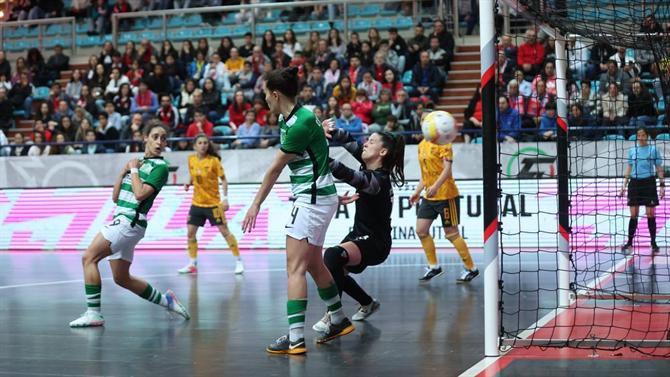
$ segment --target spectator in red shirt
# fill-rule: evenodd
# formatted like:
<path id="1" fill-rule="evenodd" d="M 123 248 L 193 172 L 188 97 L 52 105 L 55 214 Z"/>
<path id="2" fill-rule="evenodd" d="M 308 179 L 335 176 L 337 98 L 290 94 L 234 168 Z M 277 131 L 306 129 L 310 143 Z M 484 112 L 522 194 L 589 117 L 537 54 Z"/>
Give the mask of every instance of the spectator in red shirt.
<path id="1" fill-rule="evenodd" d="M 398 91 L 405 89 L 404 88 L 403 82 L 399 80 L 395 73 L 392 69 L 387 69 L 384 74 L 384 80 L 382 83 L 382 89 L 387 89 L 391 92 L 393 102 L 397 101 L 397 95 Z"/>
<path id="2" fill-rule="evenodd" d="M 164 94 L 160 96 L 160 106 L 156 113 L 156 117 L 172 132 L 178 131 L 180 122 L 178 110 L 172 106 L 171 98 L 168 94 Z"/>
<path id="3" fill-rule="evenodd" d="M 357 89 L 355 100 L 351 102 L 352 112 L 366 125 L 370 125 L 372 122 L 372 116 L 373 102 L 369 100 L 368 96 L 366 91 L 361 89 Z"/>
<path id="4" fill-rule="evenodd" d="M 256 122 L 261 126 L 265 126 L 266 124 L 266 116 L 268 112 L 268 109 L 263 98 L 257 96 L 254 100 L 254 108 L 256 115 Z"/>
<path id="5" fill-rule="evenodd" d="M 206 114 L 200 109 L 195 109 L 194 122 L 190 124 L 188 128 L 186 133 L 186 137 L 192 138 L 201 133 L 203 133 L 210 137 L 213 136 L 213 124 L 206 118 Z"/>
<path id="6" fill-rule="evenodd" d="M 112 13 L 114 14 L 127 13 L 132 11 L 132 10 L 127 0 L 118 0 L 116 4 L 112 8 Z M 130 19 L 120 19 L 120 26 L 122 31 L 126 31 L 130 29 Z"/>
<path id="7" fill-rule="evenodd" d="M 536 31 L 532 29 L 528 29 L 526 32 L 526 37 L 527 41 L 518 47 L 517 58 L 517 66 L 522 69 L 526 76 L 533 76 L 539 72 L 542 67 L 545 55 L 543 46 L 537 39 Z"/>
<path id="8" fill-rule="evenodd" d="M 234 97 L 233 103 L 229 106 L 228 110 L 229 120 L 229 125 L 233 131 L 240 125 L 245 122 L 245 113 L 251 106 L 245 99 L 244 95 L 242 91 L 236 91 Z"/>

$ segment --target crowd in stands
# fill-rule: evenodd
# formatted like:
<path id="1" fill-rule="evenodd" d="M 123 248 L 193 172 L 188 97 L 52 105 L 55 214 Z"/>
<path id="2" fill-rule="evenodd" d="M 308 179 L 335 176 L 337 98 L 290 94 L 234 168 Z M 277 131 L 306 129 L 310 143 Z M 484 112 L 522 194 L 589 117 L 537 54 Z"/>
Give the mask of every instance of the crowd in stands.
<path id="1" fill-rule="evenodd" d="M 588 44 L 572 35 L 567 44 L 568 64 L 567 80 L 568 84 L 568 123 L 571 128 L 571 136 L 591 140 L 598 140 L 610 135 L 628 137 L 635 134 L 635 128 L 654 126 L 665 113 L 665 99 L 661 86 L 661 80 L 669 80 L 670 69 L 659 74 L 652 51 L 612 46 L 604 43 Z M 512 142 L 550 140 L 556 138 L 557 114 L 557 90 L 555 40 L 545 35 L 543 40 L 538 40 L 536 29 L 532 28 L 525 32 L 525 41 L 516 45 L 511 35 L 502 36 L 498 47 L 496 84 L 499 96 L 497 100 L 498 108 L 497 116 L 499 140 Z M 481 134 L 482 122 L 481 94 L 478 87 L 465 112 L 464 130 L 466 141 L 472 140 Z M 663 30 L 652 17 L 647 17 L 640 31 L 662 32 Z"/>
<path id="2" fill-rule="evenodd" d="M 0 130 L 9 131 L 14 127 L 12 111 L 21 110 L 33 121 L 32 141 L 17 133 L 3 150 L 5 154 L 26 155 L 138 151 L 142 125 L 152 118 L 157 118 L 171 130 L 171 137 L 190 138 L 202 132 L 210 136 L 227 136 L 224 147 L 233 148 L 273 147 L 278 143 L 278 118 L 269 112 L 263 94 L 263 73 L 282 67 L 298 67 L 301 88 L 298 100 L 300 104 L 312 110 L 320 119 L 335 118 L 337 126 L 360 135 L 381 130 L 404 134 L 410 144 L 418 142 L 418 138 L 404 131 L 419 133 L 422 112 L 436 103 L 446 79 L 454 53 L 454 39 L 442 20 L 436 20 L 427 32 L 422 24 L 415 25 L 412 37 L 405 40 L 394 27 L 382 32 L 372 27 L 364 36 L 352 31 L 346 40 L 335 27 L 323 35 L 313 30 L 303 41 L 290 29 L 278 36 L 270 30 L 264 33 L 257 45 L 249 32 L 238 45 L 231 38 L 225 37 L 212 47 L 205 38 L 175 46 L 167 39 L 157 48 L 145 39 L 137 44 L 131 41 L 121 47 L 105 42 L 98 54 L 90 56 L 86 70 L 74 69 L 66 86 L 56 80 L 70 64 L 59 45 L 46 60 L 38 49 L 32 49 L 12 67 L 0 51 Z M 34 100 L 36 87 L 49 87 L 48 96 L 43 100 Z M 75 143 L 66 147 L 43 146 L 39 143 L 62 141 Z M 176 142 L 170 145 L 171 150 L 190 150 L 188 142 Z M 29 148 L 14 147 L 31 142 L 35 144 Z"/>

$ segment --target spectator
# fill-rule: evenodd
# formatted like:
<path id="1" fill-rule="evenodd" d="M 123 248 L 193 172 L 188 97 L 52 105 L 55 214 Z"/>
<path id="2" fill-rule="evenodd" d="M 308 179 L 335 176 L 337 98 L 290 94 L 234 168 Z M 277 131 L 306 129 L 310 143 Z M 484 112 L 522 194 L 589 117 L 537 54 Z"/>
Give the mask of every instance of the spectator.
<path id="1" fill-rule="evenodd" d="M 141 114 L 136 113 L 131 116 L 129 125 L 124 127 L 121 134 L 121 140 L 127 140 L 131 139 L 136 131 L 142 133 L 143 127 L 143 119 Z"/>
<path id="2" fill-rule="evenodd" d="M 273 68 L 276 69 L 284 68 L 289 66 L 291 58 L 285 54 L 283 46 L 283 41 L 279 40 L 275 44 L 275 51 L 272 55 Z"/>
<path id="3" fill-rule="evenodd" d="M 352 109 L 352 105 L 348 103 L 341 104 L 341 116 L 337 118 L 335 124 L 336 128 L 344 130 L 354 134 L 362 134 L 364 130 L 362 120 L 354 114 Z M 365 138 L 363 135 L 357 135 L 353 137 L 360 142 L 364 142 Z"/>
<path id="4" fill-rule="evenodd" d="M 339 34 L 339 30 L 335 28 L 331 28 L 328 33 L 328 47 L 332 55 L 340 61 L 344 59 L 346 52 L 346 46 L 344 42 L 341 38 Z"/>
<path id="5" fill-rule="evenodd" d="M 26 73 L 28 78 L 29 83 L 31 79 L 31 74 L 27 67 L 25 58 L 21 57 L 18 57 L 15 62 L 15 72 L 11 80 L 12 84 L 15 85 L 20 82 L 20 79 L 21 73 Z"/>
<path id="6" fill-rule="evenodd" d="M 253 37 L 252 33 L 248 32 L 244 35 L 243 41 L 243 45 L 238 48 L 240 56 L 246 59 L 247 58 L 251 55 L 255 46 L 253 42 Z"/>
<path id="7" fill-rule="evenodd" d="M 23 109 L 25 113 L 25 116 L 29 116 L 32 112 L 32 99 L 33 87 L 30 83 L 28 79 L 28 73 L 23 71 L 20 75 L 20 82 L 14 85 L 9 93 L 10 101 L 16 109 Z"/>
<path id="8" fill-rule="evenodd" d="M 133 97 L 131 89 L 129 84 L 122 84 L 117 95 L 113 99 L 114 106 L 117 112 L 121 115 L 123 124 L 126 124 L 130 116 L 131 112 L 132 103 Z"/>
<path id="9" fill-rule="evenodd" d="M 346 47 L 346 56 L 350 58 L 354 56 L 358 56 L 361 52 L 361 41 L 358 33 L 353 30 L 350 34 L 349 42 Z M 350 71 L 349 77 L 356 77 L 352 76 Z M 359 62 L 360 64 L 360 59 Z M 350 64 L 351 66 L 351 61 Z"/>
<path id="10" fill-rule="evenodd" d="M 361 61 L 361 65 L 367 70 L 372 68 L 375 62 L 374 61 L 375 52 L 372 48 L 370 43 L 367 41 L 362 41 L 361 44 L 361 51 L 359 55 Z"/>
<path id="11" fill-rule="evenodd" d="M 518 111 L 522 111 L 525 106 L 525 97 L 519 93 L 519 86 L 517 80 L 513 78 L 507 85 L 507 89 L 504 94 L 507 98 L 510 106 Z"/>
<path id="12" fill-rule="evenodd" d="M 379 30 L 373 27 L 368 29 L 368 40 L 367 40 L 370 45 L 372 51 L 376 52 L 379 48 L 379 45 L 381 41 L 382 40 L 379 32 Z"/>
<path id="13" fill-rule="evenodd" d="M 13 86 L 11 81 L 9 80 L 7 76 L 1 75 L 0 76 L 0 88 L 2 88 L 8 91 L 10 91 L 11 90 Z"/>
<path id="14" fill-rule="evenodd" d="M 27 140 L 25 140 L 24 135 L 20 132 L 15 132 L 12 143 L 8 145 L 10 145 L 9 152 L 9 156 L 15 156 L 13 157 L 22 156 L 27 156 L 30 148 L 27 144 L 29 144 Z"/>
<path id="15" fill-rule="evenodd" d="M 192 96 L 192 103 L 187 106 L 185 114 L 182 118 L 182 122 L 187 125 L 193 122 L 195 112 L 196 108 L 202 110 L 204 114 L 207 114 L 207 110 L 205 104 L 204 106 L 202 89 L 195 89 Z"/>
<path id="16" fill-rule="evenodd" d="M 178 111 L 172 106 L 171 97 L 167 94 L 162 94 L 160 97 L 160 106 L 156 113 L 156 118 L 158 118 L 165 127 L 167 127 L 172 133 L 178 131 L 179 129 L 180 120 Z"/>
<path id="17" fill-rule="evenodd" d="M 349 60 L 349 67 L 347 71 L 347 74 L 354 83 L 356 85 L 360 84 L 363 78 L 363 74 L 366 70 L 361 65 L 360 57 L 356 54 L 350 55 Z"/>
<path id="18" fill-rule="evenodd" d="M 29 0 L 20 0 L 15 2 L 12 8 L 10 17 L 10 21 L 17 21 L 15 20 L 22 21 L 28 19 L 28 13 L 30 10 L 32 5 Z"/>
<path id="19" fill-rule="evenodd" d="M 552 61 L 552 62 L 556 60 L 555 43 L 555 38 L 554 38 L 550 36 L 546 37 L 543 43 L 544 53 L 544 61 Z"/>
<path id="20" fill-rule="evenodd" d="M 226 61 L 225 65 L 234 82 L 237 82 L 239 72 L 243 69 L 244 64 L 245 60 L 241 57 L 239 55 L 237 48 L 233 47 L 230 50 L 230 57 Z"/>
<path id="21" fill-rule="evenodd" d="M 511 142 L 515 142 L 520 139 L 521 122 L 521 118 L 517 110 L 511 107 L 508 99 L 504 96 L 499 96 L 498 99 L 497 119 L 498 127 L 498 139 L 502 141 Z"/>
<path id="22" fill-rule="evenodd" d="M 181 116 L 184 117 L 187 107 L 193 103 L 193 95 L 196 89 L 195 82 L 191 79 L 187 79 L 182 86 L 182 90 L 180 94 L 177 98 L 177 105 Z"/>
<path id="23" fill-rule="evenodd" d="M 324 119 L 335 118 L 335 119 L 340 117 L 340 105 L 337 98 L 333 96 L 330 96 L 326 104 L 326 108 L 324 112 Z"/>
<path id="24" fill-rule="evenodd" d="M 5 157 L 9 155 L 10 151 L 9 142 L 3 130 L 0 127 L 0 157 Z"/>
<path id="25" fill-rule="evenodd" d="M 511 62 L 511 64 L 515 69 L 517 62 L 517 47 L 514 45 L 512 37 L 508 34 L 506 34 L 501 37 L 501 42 L 498 46 L 498 51 L 503 53 L 507 59 Z"/>
<path id="26" fill-rule="evenodd" d="M 344 103 L 349 103 L 355 98 L 356 92 L 356 88 L 351 84 L 351 80 L 346 76 L 341 77 L 339 82 L 333 89 L 332 94 L 337 100 L 340 106 Z"/>
<path id="27" fill-rule="evenodd" d="M 140 46 L 138 48 L 138 58 L 137 60 L 141 69 L 146 70 L 145 67 L 151 62 L 151 58 L 155 55 L 153 46 L 149 40 L 144 39 L 140 42 Z M 205 57 L 208 54 L 205 52 Z"/>
<path id="28" fill-rule="evenodd" d="M 140 83 L 144 78 L 144 69 L 140 65 L 139 61 L 133 61 L 129 69 L 126 73 L 134 92 L 138 88 Z"/>
<path id="29" fill-rule="evenodd" d="M 574 96 L 570 97 L 570 104 L 579 104 L 581 107 L 584 114 L 594 119 L 595 120 L 601 112 L 601 105 L 599 96 L 594 92 L 591 91 L 591 84 L 588 80 L 583 80 L 580 85 L 580 91 Z"/>
<path id="30" fill-rule="evenodd" d="M 198 51 L 195 58 L 191 63 L 187 72 L 190 77 L 195 80 L 199 82 L 202 80 L 205 74 L 205 69 L 208 65 L 205 57 L 204 52 Z"/>
<path id="31" fill-rule="evenodd" d="M 134 113 L 138 112 L 144 115 L 153 115 L 157 111 L 158 107 L 158 101 L 156 96 L 148 87 L 147 83 L 145 81 L 141 81 L 139 86 L 139 90 L 133 99 L 131 103 L 131 112 Z"/>
<path id="32" fill-rule="evenodd" d="M 391 69 L 387 69 L 384 73 L 384 80 L 382 83 L 382 89 L 387 89 L 391 92 L 393 101 L 397 101 L 397 93 L 404 89 L 404 85 L 398 78 L 395 72 Z"/>
<path id="33" fill-rule="evenodd" d="M 427 97 L 434 103 L 436 103 L 442 88 L 442 78 L 437 68 L 430 62 L 428 52 L 425 51 L 420 53 L 420 62 L 413 68 L 412 77 L 412 85 L 413 89 L 410 95 L 413 97 Z"/>
<path id="34" fill-rule="evenodd" d="M 258 96 L 253 99 L 253 108 L 256 114 L 256 122 L 262 127 L 266 125 L 266 116 L 269 110 L 265 101 L 262 97 Z"/>
<path id="35" fill-rule="evenodd" d="M 0 131 L 6 131 L 14 127 L 15 123 L 13 117 L 13 112 L 14 106 L 11 101 L 8 95 L 8 91 L 4 88 L 0 87 Z"/>
<path id="36" fill-rule="evenodd" d="M 405 40 L 398 34 L 398 30 L 395 26 L 388 29 L 388 42 L 390 50 L 394 51 L 400 57 L 405 57 L 408 52 L 407 44 Z"/>
<path id="37" fill-rule="evenodd" d="M 555 140 L 556 138 L 557 121 L 556 102 L 551 102 L 546 105 L 545 112 L 541 117 L 539 131 L 540 140 Z"/>
<path id="38" fill-rule="evenodd" d="M 65 90 L 65 95 L 71 102 L 72 107 L 79 100 L 81 89 L 83 85 L 81 71 L 78 69 L 74 69 L 70 80 L 67 84 Z"/>
<path id="39" fill-rule="evenodd" d="M 87 84 L 92 93 L 98 89 L 102 91 L 106 88 L 109 80 L 103 64 L 100 63 L 96 65 L 95 70 L 93 74 Z"/>
<path id="40" fill-rule="evenodd" d="M 133 62 L 138 60 L 138 52 L 133 41 L 128 41 L 125 45 L 123 53 L 121 57 L 121 61 L 124 67 L 124 72 L 129 69 Z"/>
<path id="41" fill-rule="evenodd" d="M 465 143 L 470 143 L 472 139 L 481 135 L 483 117 L 482 114 L 482 103 L 480 87 L 478 84 L 475 92 L 471 98 L 467 107 L 464 113 L 463 134 Z"/>
<path id="42" fill-rule="evenodd" d="M 126 76 L 121 74 L 121 69 L 114 67 L 111 72 L 110 78 L 105 90 L 105 96 L 109 99 L 113 99 L 118 93 L 121 85 L 126 84 L 130 85 L 130 80 Z"/>
<path id="43" fill-rule="evenodd" d="M 72 118 L 74 116 L 74 112 L 69 108 L 69 105 L 67 101 L 63 99 L 59 101 L 56 110 L 53 114 L 51 118 L 53 120 L 58 123 L 60 123 L 61 119 L 64 117 L 68 117 Z"/>
<path id="44" fill-rule="evenodd" d="M 324 76 L 327 87 L 334 87 L 339 81 L 341 75 L 340 70 L 339 63 L 337 59 L 332 59 L 329 64 L 329 68 L 325 72 Z"/>
<path id="45" fill-rule="evenodd" d="M 502 93 L 507 87 L 507 85 L 514 76 L 514 67 L 510 60 L 506 56 L 503 51 L 499 51 L 497 55 L 497 73 L 498 75 L 497 80 L 498 90 Z"/>
<path id="46" fill-rule="evenodd" d="M 522 114 L 533 117 L 535 125 L 540 125 L 541 116 L 544 115 L 545 110 L 548 103 L 555 101 L 555 98 L 547 93 L 546 92 L 546 86 L 543 80 L 538 80 L 536 87 L 537 91 L 530 96 L 526 101 L 526 105 L 525 112 Z"/>
<path id="47" fill-rule="evenodd" d="M 182 65 L 186 67 L 190 67 L 191 63 L 195 60 L 196 52 L 191 41 L 187 40 L 182 43 L 182 47 L 180 51 L 179 60 Z M 193 75 L 189 73 L 190 77 Z"/>
<path id="48" fill-rule="evenodd" d="M 271 30 L 266 30 L 263 35 L 261 46 L 262 53 L 266 56 L 273 56 L 275 52 L 276 38 L 274 32 Z"/>
<path id="49" fill-rule="evenodd" d="M 306 85 L 309 85 L 313 89 L 314 96 L 319 103 L 324 103 L 327 95 L 326 81 L 323 77 L 322 70 L 318 67 L 314 67 L 310 75 L 307 80 Z"/>
<path id="50" fill-rule="evenodd" d="M 238 73 L 237 78 L 237 83 L 232 87 L 235 91 L 239 90 L 243 91 L 246 98 L 250 99 L 254 97 L 254 87 L 259 77 L 253 72 L 252 68 L 252 64 L 248 61 L 244 61 L 242 70 Z"/>
<path id="51" fill-rule="evenodd" d="M 398 122 L 397 118 L 393 115 L 389 115 L 387 119 L 387 122 L 384 128 L 384 131 L 399 136 L 403 138 L 405 138 L 404 131 L 405 133 L 405 128 L 401 125 Z"/>
<path id="52" fill-rule="evenodd" d="M 319 31 L 311 31 L 308 38 L 303 50 L 307 58 L 312 59 L 315 55 L 318 47 L 318 43 L 321 39 Z"/>
<path id="53" fill-rule="evenodd" d="M 234 95 L 233 101 L 228 108 L 229 121 L 229 125 L 234 132 L 237 128 L 245 121 L 245 112 L 251 108 L 251 106 L 245 99 L 244 95 L 242 91 L 237 91 Z"/>
<path id="54" fill-rule="evenodd" d="M 56 127 L 56 131 L 64 136 L 65 141 L 74 141 L 76 134 L 77 130 L 75 126 L 73 125 L 71 117 L 65 116 L 61 118 L 58 126 Z"/>
<path id="55" fill-rule="evenodd" d="M 568 121 L 572 134 L 583 140 L 597 140 L 603 137 L 592 128 L 595 124 L 592 118 L 586 113 L 584 111 L 580 103 L 573 103 L 570 108 L 570 113 L 568 117 Z"/>
<path id="56" fill-rule="evenodd" d="M 615 83 L 619 88 L 619 89 L 623 88 L 624 79 L 623 75 L 623 71 L 619 69 L 615 61 L 611 60 L 607 60 L 607 71 L 600 75 L 600 94 L 603 95 L 608 92 L 608 88 L 610 83 Z"/>
<path id="57" fill-rule="evenodd" d="M 89 124 L 93 124 L 93 118 L 91 114 L 87 112 L 84 108 L 80 107 L 76 107 L 74 111 L 74 115 L 72 119 L 73 124 L 79 131 L 82 127 L 81 124 L 86 120 Z M 85 134 L 82 132 L 81 137 L 78 141 L 80 141 L 84 139 Z"/>
<path id="58" fill-rule="evenodd" d="M 379 45 L 379 49 L 377 53 L 383 55 L 385 60 L 386 64 L 397 72 L 404 72 L 405 62 L 405 56 L 399 56 L 394 50 L 390 50 L 389 45 L 387 40 L 382 40 Z M 382 77 L 379 81 L 381 82 L 383 79 L 383 74 Z"/>
<path id="59" fill-rule="evenodd" d="M 49 73 L 46 66 L 43 56 L 37 48 L 32 48 L 28 50 L 26 61 L 26 67 L 30 73 L 31 77 L 31 82 L 36 86 L 47 86 L 49 83 Z"/>
<path id="60" fill-rule="evenodd" d="M 313 89 L 308 85 L 304 85 L 299 95 L 298 99 L 298 103 L 301 106 L 313 111 L 315 107 L 319 107 L 321 103 L 319 103 L 314 96 Z"/>
<path id="61" fill-rule="evenodd" d="M 226 91 L 230 90 L 231 86 L 227 70 L 225 64 L 221 62 L 219 55 L 216 53 L 212 55 L 210 62 L 204 69 L 204 74 L 203 78 L 200 83 L 202 86 L 204 83 L 204 78 L 209 78 L 213 79 L 216 84 L 217 89 L 222 91 Z"/>
<path id="62" fill-rule="evenodd" d="M 533 29 L 528 29 L 526 32 L 526 42 L 522 43 L 518 48 L 517 63 L 518 68 L 521 69 L 526 77 L 533 77 L 539 71 L 544 60 L 544 47 L 537 39 L 536 31 Z"/>
<path id="63" fill-rule="evenodd" d="M 69 70 L 69 57 L 64 54 L 62 45 L 59 44 L 54 47 L 54 54 L 47 59 L 46 67 L 50 73 L 50 79 L 53 80 L 60 78 L 61 71 Z M 2 64 L 0 59 L 0 65 Z"/>
<path id="64" fill-rule="evenodd" d="M 164 68 L 161 64 L 158 64 L 153 67 L 153 72 L 146 78 L 146 82 L 149 89 L 154 93 L 162 94 L 167 92 L 168 94 L 172 92 L 172 87 L 169 78 L 165 75 Z"/>
<path id="65" fill-rule="evenodd" d="M 252 65 L 252 71 L 257 75 L 262 75 L 265 71 L 264 67 L 265 67 L 267 63 L 271 63 L 270 58 L 263 53 L 260 46 L 255 46 L 252 51 L 252 54 L 247 59 Z"/>
<path id="66" fill-rule="evenodd" d="M 589 51 L 581 39 L 577 39 L 576 35 L 571 35 L 568 40 L 568 43 L 566 47 L 566 51 L 568 58 L 569 56 L 568 63 L 569 74 L 571 74 L 574 79 L 581 80 L 586 79 L 586 74 L 588 67 Z"/>
<path id="67" fill-rule="evenodd" d="M 436 66 L 440 72 L 443 77 L 446 77 L 448 71 L 446 67 L 448 63 L 447 58 L 448 60 L 447 52 L 440 47 L 439 40 L 435 35 L 430 38 L 430 45 L 428 50 L 429 58 L 432 64 Z"/>
<path id="68" fill-rule="evenodd" d="M 182 81 L 186 76 L 186 73 L 184 69 L 172 55 L 168 55 L 164 64 L 163 65 L 163 69 L 164 73 L 167 78 L 169 84 L 170 94 L 178 94 L 181 87 Z"/>
<path id="69" fill-rule="evenodd" d="M 547 61 L 544 65 L 544 69 L 543 73 L 537 75 L 531 83 L 532 91 L 537 93 L 537 81 L 544 81 L 547 94 L 555 97 L 557 94 L 556 78 L 555 67 L 553 61 Z"/>
<path id="70" fill-rule="evenodd" d="M 98 124 L 96 128 L 96 139 L 102 141 L 115 141 L 119 140 L 119 131 L 115 128 L 110 126 L 109 123 L 108 114 L 105 112 L 101 112 L 98 116 Z M 108 152 L 113 152 L 116 145 L 113 143 L 105 143 L 103 145 Z"/>
<path id="71" fill-rule="evenodd" d="M 622 93 L 620 93 L 616 83 L 610 83 L 608 87 L 608 93 L 602 96 L 602 104 L 603 114 L 602 125 L 606 127 L 616 127 L 628 125 L 628 120 L 626 116 L 628 112 L 628 98 Z M 611 130 L 607 133 L 622 133 L 615 130 Z"/>
<path id="72" fill-rule="evenodd" d="M 107 100 L 104 105 L 104 112 L 107 114 L 109 127 L 115 128 L 120 135 L 123 129 L 123 123 L 121 114 L 117 112 L 114 104 L 111 100 Z"/>
<path id="73" fill-rule="evenodd" d="M 128 13 L 132 11 L 131 7 L 126 0 L 117 0 L 116 4 L 112 7 L 111 12 L 113 14 L 119 14 Z M 121 31 L 128 31 L 130 28 L 130 20 L 126 18 L 126 19 L 123 18 L 119 20 L 119 24 Z"/>
<path id="74" fill-rule="evenodd" d="M 639 128 L 643 128 L 656 123 L 656 111 L 654 107 L 653 99 L 647 90 L 643 89 L 640 81 L 636 81 L 632 83 L 632 89 L 631 93 L 628 97 L 628 107 L 629 127 L 636 129 Z"/>
<path id="75" fill-rule="evenodd" d="M 37 156 L 49 155 L 50 146 L 45 145 L 46 142 L 44 133 L 39 131 L 33 132 L 33 144 L 28 151 L 27 155 L 32 157 Z"/>
<path id="76" fill-rule="evenodd" d="M 444 67 L 447 73 L 450 69 L 450 65 L 454 55 L 455 44 L 453 36 L 446 28 L 444 21 L 438 19 L 434 23 L 434 30 L 430 37 L 434 36 L 438 38 L 440 47 L 446 52 L 445 66 Z"/>
<path id="77" fill-rule="evenodd" d="M 100 144 L 96 144 L 97 138 L 96 133 L 93 129 L 89 129 L 85 131 L 85 143 L 81 150 L 81 154 L 101 154 L 106 152 L 104 147 Z"/>
<path id="78" fill-rule="evenodd" d="M 236 133 L 238 138 L 232 143 L 232 148 L 237 149 L 245 149 L 256 148 L 259 143 L 259 138 L 261 135 L 261 127 L 256 121 L 256 114 L 254 109 L 250 109 L 245 112 L 245 120 L 238 128 Z"/>
<path id="79" fill-rule="evenodd" d="M 56 132 L 54 137 L 55 143 L 54 145 L 50 145 L 49 148 L 48 155 L 70 155 L 76 153 L 75 149 L 70 145 L 63 145 L 66 141 L 65 137 L 61 132 Z"/>
<path id="80" fill-rule="evenodd" d="M 359 89 L 356 93 L 356 97 L 354 101 L 351 102 L 352 112 L 361 120 L 365 127 L 372 123 L 372 110 L 374 105 L 372 101 L 367 97 L 367 91 Z"/>
<path id="81" fill-rule="evenodd" d="M 221 94 L 216 88 L 215 84 L 213 80 L 209 78 L 205 79 L 202 91 L 203 104 L 206 109 L 208 118 L 213 121 L 217 121 L 223 115 L 221 103 Z"/>
<path id="82" fill-rule="evenodd" d="M 41 121 L 44 125 L 56 127 L 57 122 L 53 120 L 53 115 L 50 107 L 47 102 L 41 102 L 37 108 L 37 111 L 33 115 L 33 120 L 37 121 L 37 120 Z M 48 138 L 50 141 L 50 134 Z"/>
<path id="83" fill-rule="evenodd" d="M 277 115 L 269 111 L 266 116 L 266 126 L 263 127 L 261 134 L 262 138 L 259 145 L 260 148 L 269 148 L 279 144 L 279 135 L 280 133 L 278 123 L 278 119 Z"/>
<path id="84" fill-rule="evenodd" d="M 88 35 L 99 35 L 106 34 L 109 29 L 110 21 L 110 11 L 107 4 L 106 0 L 94 0 L 94 4 L 90 7 L 88 12 L 89 30 Z"/>
<path id="85" fill-rule="evenodd" d="M 410 101 L 406 92 L 402 89 L 397 92 L 396 98 L 393 102 L 391 106 L 391 112 L 394 117 L 396 117 L 398 124 L 407 130 L 410 125 L 412 114 L 412 105 Z"/>
<path id="86" fill-rule="evenodd" d="M 377 132 L 381 131 L 386 124 L 388 116 L 392 114 L 391 105 L 391 96 L 390 91 L 385 89 L 381 91 L 378 101 L 374 104 L 373 109 L 371 114 L 372 116 L 373 124 L 369 128 L 369 133 Z"/>
<path id="87" fill-rule="evenodd" d="M 197 51 L 198 51 L 202 52 L 205 57 L 209 57 L 209 48 L 208 39 L 206 38 L 199 38 L 198 40 L 197 47 Z"/>
<path id="88" fill-rule="evenodd" d="M 73 119 L 73 123 L 77 128 L 74 141 L 78 142 L 82 142 L 86 140 L 85 134 L 89 130 L 93 130 L 92 124 L 87 117 L 82 117 L 80 122 L 75 123 L 75 119 Z M 75 148 L 77 149 L 81 149 L 82 145 L 76 145 Z M 74 113 L 77 114 L 77 108 Z"/>
<path id="89" fill-rule="evenodd" d="M 213 135 L 213 131 L 214 127 L 212 123 L 207 119 L 205 114 L 201 109 L 196 109 L 195 111 L 193 123 L 190 124 L 186 132 L 186 137 L 192 138 L 201 133 L 203 133 L 210 137 Z"/>
<path id="90" fill-rule="evenodd" d="M 140 153 L 144 151 L 144 147 L 143 142 L 144 138 L 142 132 L 138 130 L 137 130 L 132 133 L 132 142 L 125 147 L 125 153 Z"/>
<path id="91" fill-rule="evenodd" d="M 363 81 L 358 85 L 357 89 L 365 91 L 369 99 L 374 102 L 378 99 L 382 89 L 382 84 L 379 82 L 373 79 L 372 73 L 368 71 L 364 73 L 363 77 Z"/>
<path id="92" fill-rule="evenodd" d="M 292 29 L 288 29 L 284 34 L 284 42 L 283 49 L 285 54 L 291 58 L 293 58 L 296 51 L 302 51 L 303 49 L 301 44 L 297 41 L 295 33 Z"/>
<path id="93" fill-rule="evenodd" d="M 12 77 L 12 67 L 9 63 L 6 56 L 4 51 L 0 50 L 0 76 L 4 76 L 8 79 Z"/>
<path id="94" fill-rule="evenodd" d="M 420 22 L 414 28 L 414 36 L 408 40 L 407 45 L 408 45 L 407 50 L 408 50 L 406 66 L 409 67 L 413 67 L 419 60 L 419 52 L 429 49 L 429 38 L 423 33 L 425 32 L 424 27 Z"/>
<path id="95" fill-rule="evenodd" d="M 330 61 L 336 57 L 330 50 L 328 47 L 328 41 L 321 39 L 318 43 L 314 58 L 313 58 L 315 66 L 318 66 L 324 72 L 329 67 Z"/>

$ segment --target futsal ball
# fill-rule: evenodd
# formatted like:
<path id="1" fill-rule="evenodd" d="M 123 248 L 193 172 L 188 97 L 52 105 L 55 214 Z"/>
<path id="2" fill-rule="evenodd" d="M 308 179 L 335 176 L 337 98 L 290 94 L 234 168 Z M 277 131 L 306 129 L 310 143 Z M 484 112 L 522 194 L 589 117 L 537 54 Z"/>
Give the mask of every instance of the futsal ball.
<path id="1" fill-rule="evenodd" d="M 422 131 L 425 140 L 441 145 L 451 143 L 457 137 L 458 133 L 454 117 L 448 112 L 444 111 L 434 111 L 427 114 L 422 121 Z"/>

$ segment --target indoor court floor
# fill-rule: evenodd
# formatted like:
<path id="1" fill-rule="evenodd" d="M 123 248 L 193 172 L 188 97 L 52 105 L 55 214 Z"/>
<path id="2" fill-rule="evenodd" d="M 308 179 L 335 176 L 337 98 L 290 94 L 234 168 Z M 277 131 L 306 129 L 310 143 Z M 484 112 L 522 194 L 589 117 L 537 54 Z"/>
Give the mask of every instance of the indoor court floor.
<path id="1" fill-rule="evenodd" d="M 596 358 L 589 350 L 516 349 L 499 358 L 483 358 L 483 276 L 468 284 L 458 284 L 454 281 L 461 269 L 461 259 L 451 250 L 440 252 L 440 261 L 446 273 L 427 284 L 418 284 L 424 265 L 424 254 L 416 250 L 394 251 L 383 266 L 370 268 L 356 278 L 381 304 L 380 310 L 364 322 L 357 322 L 353 333 L 324 345 L 316 345 L 311 325 L 322 316 L 324 308 L 310 280 L 306 333 L 308 352 L 306 356 L 277 356 L 266 354 L 264 347 L 287 330 L 285 313 L 286 297 L 285 258 L 282 252 L 243 252 L 246 271 L 242 277 L 233 275 L 233 258 L 225 251 L 202 252 L 199 258 L 200 274 L 180 277 L 176 272 L 186 261 L 185 252 L 138 252 L 131 271 L 162 291 L 171 287 L 191 312 L 192 319 L 187 322 L 113 284 L 106 261 L 100 264 L 103 277 L 102 308 L 106 321 L 104 328 L 70 329 L 67 324 L 86 309 L 79 252 L 0 252 L 0 375 L 12 376 L 398 376 L 627 376 L 668 376 L 670 360 L 643 356 L 630 351 L 617 353 L 600 351 Z M 345 297 L 344 307 L 349 316 L 358 308 L 351 299 Z M 536 316 L 520 316 L 519 324 L 527 327 L 537 321 Z M 521 261 L 526 264 L 552 265 L 549 256 L 546 261 Z M 473 250 L 475 262 L 482 262 L 482 250 Z"/>

